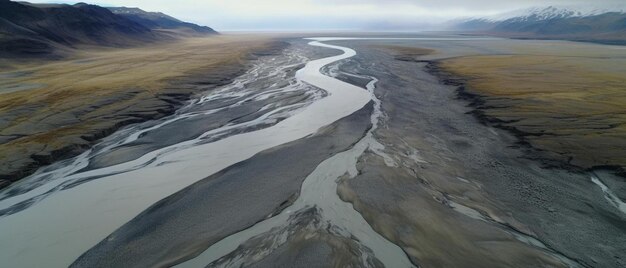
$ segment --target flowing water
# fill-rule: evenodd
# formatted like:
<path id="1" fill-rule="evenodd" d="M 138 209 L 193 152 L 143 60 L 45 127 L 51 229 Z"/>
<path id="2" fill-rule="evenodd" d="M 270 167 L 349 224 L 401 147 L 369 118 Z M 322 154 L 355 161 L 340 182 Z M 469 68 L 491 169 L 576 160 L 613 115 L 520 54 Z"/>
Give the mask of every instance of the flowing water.
<path id="1" fill-rule="evenodd" d="M 319 70 L 326 65 L 356 55 L 354 50 L 313 41 L 309 45 L 342 50 L 343 54 L 309 62 L 292 77 L 291 69 L 301 66 L 305 60 L 294 51 L 285 58 L 266 60 L 230 85 L 213 91 L 186 106 L 173 116 L 122 130 L 80 156 L 42 169 L 30 177 L 0 193 L 0 225 L 5 231 L 0 234 L 0 256 L 10 267 L 67 266 L 81 254 L 155 202 L 176 192 L 191 184 L 231 165 L 249 158 L 258 152 L 305 137 L 360 109 L 373 99 L 371 92 L 322 74 Z M 324 215 L 349 232 L 362 237 L 363 244 L 375 250 L 376 256 L 389 263 L 395 258 L 406 257 L 397 247 L 378 236 L 351 206 L 340 201 L 335 193 L 335 179 L 345 173 L 348 166 L 352 170 L 359 154 L 372 144 L 371 133 L 353 149 L 326 161 L 312 174 L 305 184 L 300 202 L 320 197 L 312 196 L 309 187 L 324 187 L 326 192 Z M 258 115 L 248 120 L 231 120 L 222 125 L 200 130 L 196 135 L 188 134 L 184 127 L 200 119 L 256 102 L 260 108 L 251 110 Z M 160 147 L 140 151 L 137 156 L 119 161 L 142 144 L 139 140 L 151 137 Z M 332 184 L 308 185 L 321 179 L 331 180 Z M 262 90 L 250 85 L 266 80 Z M 169 135 L 156 135 L 163 130 L 175 131 Z M 280 98 L 294 92 L 294 100 Z M 172 142 L 171 135 L 182 137 Z M 337 206 L 336 210 L 330 209 L 333 205 Z"/>
<path id="2" fill-rule="evenodd" d="M 357 55 L 353 49 L 321 43 L 325 41 L 344 40 L 349 38 L 316 38 L 309 45 L 342 51 L 340 55 L 309 61 L 298 48 L 291 48 L 283 55 L 261 59 L 251 70 L 228 85 L 205 93 L 171 116 L 120 130 L 80 156 L 41 169 L 36 173 L 0 193 L 0 257 L 7 267 L 56 267 L 67 266 L 83 253 L 154 203 L 229 166 L 247 159 L 260 152 L 308 136 L 364 107 L 369 102 L 374 101 L 374 111 L 371 116 L 372 128 L 354 146 L 323 161 L 304 181 L 297 199 L 280 213 L 238 233 L 226 237 L 195 258 L 183 263 L 180 267 L 202 267 L 210 264 L 231 267 L 242 265 L 244 257 L 223 259 L 248 240 L 268 236 L 274 246 L 254 257 L 265 257 L 275 248 L 287 242 L 286 233 L 291 226 L 293 218 L 314 208 L 333 235 L 355 240 L 364 266 L 372 266 L 374 258 L 388 267 L 413 267 L 403 250 L 378 234 L 350 204 L 342 201 L 337 194 L 338 179 L 350 179 L 357 175 L 356 165 L 359 158 L 367 149 L 384 157 L 386 165 L 395 166 L 394 160 L 383 153 L 384 147 L 373 137 L 381 116 L 380 102 L 374 94 L 377 78 L 355 75 L 370 81 L 364 89 L 323 74 L 320 70 L 326 66 Z M 605 192 L 607 200 L 624 212 L 624 203 L 594 176 L 593 181 Z M 455 210 L 483 221 L 480 213 L 456 203 Z M 392 38 L 399 39 L 442 41 L 468 40 L 464 38 Z M 415 154 L 415 161 L 423 161 Z M 241 115 L 232 118 L 234 112 Z"/>
<path id="3" fill-rule="evenodd" d="M 276 216 L 261 222 L 250 228 L 225 238 L 213 245 L 199 256 L 177 267 L 203 267 L 209 264 L 213 266 L 240 267 L 242 263 L 238 262 L 245 256 L 238 256 L 234 261 L 215 264 L 218 259 L 235 250 L 238 246 L 251 239 L 268 233 L 274 241 L 270 243 L 275 248 L 286 242 L 282 232 L 276 230 L 289 230 L 290 220 L 295 215 L 306 213 L 311 208 L 316 208 L 321 214 L 320 221 L 328 223 L 323 228 L 331 229 L 335 235 L 354 239 L 367 249 L 361 249 L 362 258 L 364 266 L 372 266 L 371 257 L 375 257 L 387 267 L 414 267 L 401 248 L 386 239 L 376 232 L 372 228 L 358 212 L 353 208 L 352 204 L 342 201 L 337 194 L 337 181 L 341 178 L 354 178 L 357 174 L 357 162 L 361 155 L 368 149 L 378 153 L 385 158 L 390 158 L 382 153 L 383 145 L 377 142 L 373 135 L 378 126 L 381 115 L 380 102 L 374 94 L 375 85 L 378 80 L 373 77 L 366 77 L 372 80 L 367 85 L 367 89 L 374 103 L 374 111 L 371 117 L 372 127 L 361 140 L 350 149 L 325 160 L 306 178 L 302 186 L 300 195 L 296 201 Z M 271 253 L 271 249 L 262 253 L 266 255 Z M 338 47 L 325 45 L 329 47 L 337 48 Z"/>

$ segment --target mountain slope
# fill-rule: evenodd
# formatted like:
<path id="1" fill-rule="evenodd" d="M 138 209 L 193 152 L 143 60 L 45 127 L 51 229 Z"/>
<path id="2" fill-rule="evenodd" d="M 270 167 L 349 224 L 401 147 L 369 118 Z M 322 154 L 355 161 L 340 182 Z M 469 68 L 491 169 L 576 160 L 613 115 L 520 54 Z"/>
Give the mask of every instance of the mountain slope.
<path id="1" fill-rule="evenodd" d="M 622 11 L 613 11 L 594 9 L 585 12 L 562 8 L 549 7 L 541 9 L 529 9 L 527 13 L 503 19 L 494 19 L 484 18 L 467 20 L 455 25 L 455 30 L 472 31 L 509 37 L 520 38 L 563 39 L 581 41 L 587 41 L 617 44 L 626 44 L 626 14 Z"/>
<path id="2" fill-rule="evenodd" d="M 157 18 L 152 20 L 147 16 L 141 21 L 128 16 L 116 14 L 110 10 L 99 6 L 82 3 L 73 5 L 57 4 L 47 4 L 43 5 L 5 0 L 0 0 L 0 57 L 16 57 L 20 58 L 31 56 L 58 56 L 56 52 L 79 45 L 90 45 L 120 47 L 137 45 L 155 41 L 176 38 L 170 33 L 165 34 L 160 31 L 168 25 L 172 28 L 177 24 L 176 28 L 187 27 L 193 32 L 199 34 L 215 33 L 212 29 L 182 22 L 170 17 Z"/>
<path id="3" fill-rule="evenodd" d="M 148 28 L 130 20 L 116 15 L 106 9 L 97 6 L 84 4 L 68 5 L 57 5 L 42 7 L 5 0 L 0 0 L 0 56 L 13 55 L 18 56 L 44 54 L 51 53 L 55 47 L 64 46 L 72 46 L 78 44 L 114 46 L 121 46 L 156 40 L 157 36 Z"/>
<path id="4" fill-rule="evenodd" d="M 160 12 L 147 12 L 138 8 L 116 7 L 109 7 L 108 9 L 113 12 L 113 13 L 124 17 L 151 29 L 174 29 L 187 28 L 196 32 L 206 34 L 216 34 L 216 31 L 209 27 L 201 26 L 191 23 L 181 21 L 175 18 Z"/>

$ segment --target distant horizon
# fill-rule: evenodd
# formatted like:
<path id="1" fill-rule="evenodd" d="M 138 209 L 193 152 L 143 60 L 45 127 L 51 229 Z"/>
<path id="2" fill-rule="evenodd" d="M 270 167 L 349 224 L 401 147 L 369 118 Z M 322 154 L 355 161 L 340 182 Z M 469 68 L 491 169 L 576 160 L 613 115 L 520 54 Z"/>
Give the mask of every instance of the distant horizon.
<path id="1" fill-rule="evenodd" d="M 623 6 L 623 0 L 601 0 L 590 4 L 585 0 L 552 0 L 548 1 L 532 0 L 501 1 L 493 0 L 441 0 L 436 3 L 420 0 L 340 0 L 336 1 L 324 0 L 278 0 L 266 5 L 253 0 L 234 0 L 226 3 L 216 0 L 209 0 L 200 2 L 188 0 L 176 1 L 154 0 L 156 1 L 142 0 L 127 1 L 117 0 L 93 1 L 69 1 L 36 0 L 25 2 L 44 3 L 75 4 L 81 2 L 107 7 L 136 7 L 149 12 L 161 12 L 181 20 L 208 26 L 220 32 L 274 32 L 357 31 L 380 32 L 407 32 L 440 31 L 446 29 L 446 22 L 461 19 L 495 17 L 499 15 L 535 7 L 545 7 L 549 6 L 612 9 Z"/>

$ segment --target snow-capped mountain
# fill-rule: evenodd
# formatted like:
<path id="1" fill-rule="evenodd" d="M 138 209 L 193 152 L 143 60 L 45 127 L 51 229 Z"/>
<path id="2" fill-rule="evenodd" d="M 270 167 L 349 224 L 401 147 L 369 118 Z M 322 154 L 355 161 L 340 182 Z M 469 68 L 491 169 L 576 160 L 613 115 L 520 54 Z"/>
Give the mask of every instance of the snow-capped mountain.
<path id="1" fill-rule="evenodd" d="M 508 19 L 516 21 L 537 21 L 554 19 L 565 18 L 580 16 L 584 16 L 582 12 L 569 9 L 565 8 L 560 8 L 552 6 L 544 8 L 532 8 L 525 10 L 522 14 L 508 18 Z"/>
<path id="2" fill-rule="evenodd" d="M 583 17 L 594 16 L 613 12 L 620 13 L 624 13 L 626 9 L 623 7 L 603 8 L 587 6 L 550 6 L 546 7 L 536 7 L 505 13 L 490 17 L 487 17 L 488 20 L 495 21 L 513 20 L 518 21 L 538 21 L 554 19 L 559 19 L 577 17 Z"/>
<path id="3" fill-rule="evenodd" d="M 455 20 L 456 24 L 471 22 L 496 23 L 508 20 L 521 22 L 524 21 L 540 21 L 554 19 L 595 16 L 610 13 L 626 13 L 626 6 L 603 7 L 583 6 L 550 6 L 546 7 L 534 7 L 506 12 L 490 16 L 469 18 Z"/>
<path id="4" fill-rule="evenodd" d="M 465 31 L 475 31 L 502 36 L 525 38 L 563 39 L 599 42 L 617 44 L 626 44 L 626 7 L 603 8 L 585 7 L 564 7 L 550 6 L 548 7 L 532 8 L 505 13 L 494 16 L 461 20 L 452 23 L 451 29 Z"/>

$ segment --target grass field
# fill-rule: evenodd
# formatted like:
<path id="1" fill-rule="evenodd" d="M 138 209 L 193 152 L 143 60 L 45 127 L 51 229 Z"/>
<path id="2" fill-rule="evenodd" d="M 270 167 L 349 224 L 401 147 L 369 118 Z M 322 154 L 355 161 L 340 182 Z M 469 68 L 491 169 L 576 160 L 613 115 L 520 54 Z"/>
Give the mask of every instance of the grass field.
<path id="1" fill-rule="evenodd" d="M 104 136 L 125 124 L 162 116 L 174 109 L 172 102 L 198 92 L 198 88 L 188 84 L 196 80 L 205 84 L 217 84 L 235 76 L 242 71 L 252 52 L 269 49 L 276 44 L 267 36 L 233 35 L 222 35 L 204 38 L 192 38 L 156 45 L 124 49 L 98 48 L 86 48 L 78 50 L 69 57 L 61 60 L 34 62 L 0 62 L 0 122 L 0 180 L 14 180 L 31 172 L 35 167 L 60 157 L 75 154 L 83 150 L 93 141 Z"/>
<path id="2" fill-rule="evenodd" d="M 460 57 L 442 61 L 440 65 L 446 71 L 466 80 L 466 91 L 478 95 L 486 102 L 478 108 L 489 117 L 501 120 L 503 126 L 511 127 L 521 132 L 524 137 L 533 147 L 550 152 L 551 156 L 586 169 L 599 166 L 610 166 L 626 168 L 626 50 L 615 47 L 595 46 L 596 50 L 585 50 L 577 48 L 577 43 L 563 43 L 559 46 L 526 46 L 518 48 L 515 55 L 489 55 Z"/>

